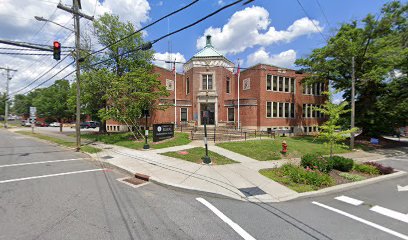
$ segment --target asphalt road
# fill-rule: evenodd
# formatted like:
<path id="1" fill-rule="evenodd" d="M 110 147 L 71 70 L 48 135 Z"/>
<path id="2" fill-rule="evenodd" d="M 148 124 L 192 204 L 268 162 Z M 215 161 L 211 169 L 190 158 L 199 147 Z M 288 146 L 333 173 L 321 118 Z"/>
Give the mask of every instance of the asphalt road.
<path id="1" fill-rule="evenodd" d="M 408 186 L 408 180 L 406 176 L 338 193 L 275 204 L 257 204 L 169 189 L 150 183 L 140 186 L 130 186 L 116 179 L 128 176 L 115 170 L 109 169 L 97 162 L 89 160 L 87 156 L 24 136 L 0 130 L 0 239 L 158 239 L 408 239 L 408 222 L 404 222 L 403 216 L 397 214 L 398 220 L 369 209 L 376 205 L 399 212 L 408 216 L 408 192 L 397 192 L 396 185 Z M 334 199 L 342 195 L 364 202 L 357 206 Z M 403 168 L 407 167 L 406 157 L 394 159 Z"/>

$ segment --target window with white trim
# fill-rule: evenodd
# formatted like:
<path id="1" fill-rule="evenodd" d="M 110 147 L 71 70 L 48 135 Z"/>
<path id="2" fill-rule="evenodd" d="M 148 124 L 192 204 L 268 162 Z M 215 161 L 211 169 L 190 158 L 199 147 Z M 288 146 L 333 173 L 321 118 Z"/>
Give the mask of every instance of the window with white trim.
<path id="1" fill-rule="evenodd" d="M 202 90 L 212 90 L 213 88 L 213 75 L 209 74 L 205 74 L 203 75 L 202 76 Z"/>
<path id="2" fill-rule="evenodd" d="M 180 121 L 184 122 L 188 121 L 188 109 L 186 108 L 180 108 Z"/>
<path id="3" fill-rule="evenodd" d="M 266 102 L 266 117 L 269 118 L 294 118 L 295 116 L 295 105 L 294 103 L 282 102 Z"/>
<path id="4" fill-rule="evenodd" d="M 279 76 L 270 75 L 268 74 L 266 78 L 266 90 L 269 91 L 286 92 L 290 92 L 294 93 L 295 91 L 295 80 L 294 78 Z"/>
<path id="5" fill-rule="evenodd" d="M 315 95 L 319 96 L 324 94 L 323 93 L 325 90 L 326 84 L 322 82 L 322 83 L 304 84 L 302 86 L 302 91 L 304 95 Z"/>
<path id="6" fill-rule="evenodd" d="M 315 108 L 322 108 L 322 106 L 321 105 L 307 104 L 303 104 L 302 106 L 303 118 L 323 118 L 324 116 L 324 114 L 317 109 Z"/>
<path id="7" fill-rule="evenodd" d="M 227 110 L 228 120 L 230 122 L 234 122 L 235 120 L 235 115 L 234 110 L 236 109 L 232 108 L 228 108 Z"/>
<path id="8" fill-rule="evenodd" d="M 230 87 L 231 82 L 229 77 L 227 77 L 226 80 L 226 93 L 229 94 L 230 93 L 230 89 L 231 85 Z"/>
<path id="9" fill-rule="evenodd" d="M 188 76 L 186 79 L 186 94 L 189 94 L 190 92 L 190 81 Z"/>

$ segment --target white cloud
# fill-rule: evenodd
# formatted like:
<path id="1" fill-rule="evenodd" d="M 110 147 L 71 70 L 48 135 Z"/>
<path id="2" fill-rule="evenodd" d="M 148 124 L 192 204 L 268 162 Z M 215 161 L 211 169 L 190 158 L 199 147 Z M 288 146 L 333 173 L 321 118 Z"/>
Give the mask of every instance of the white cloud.
<path id="1" fill-rule="evenodd" d="M 297 20 L 285 30 L 276 30 L 274 26 L 270 26 L 269 12 L 265 8 L 257 6 L 252 7 L 248 7 L 243 10 L 235 12 L 226 24 L 221 28 L 217 28 L 211 27 L 205 30 L 204 34 L 197 41 L 196 47 L 201 50 L 205 45 L 205 36 L 209 34 L 212 35 L 212 41 L 214 46 L 223 53 L 230 53 L 234 54 L 242 52 L 249 48 L 253 47 L 257 45 L 262 46 L 266 46 L 280 42 L 289 42 L 300 36 L 318 32 L 314 24 L 322 31 L 318 21 L 309 19 L 305 17 Z"/>
<path id="2" fill-rule="evenodd" d="M 225 2 L 222 0 L 218 0 L 217 4 L 221 6 L 225 5 Z"/>
<path id="3" fill-rule="evenodd" d="M 164 62 L 167 61 L 169 61 L 184 62 L 182 63 L 186 62 L 184 55 L 178 52 L 176 53 L 172 53 L 167 52 L 163 53 L 155 53 L 154 55 L 154 59 L 153 63 L 158 66 L 171 70 L 173 67 L 173 65 L 169 63 Z M 183 64 L 176 64 L 176 68 L 177 72 L 182 72 L 183 70 Z"/>
<path id="4" fill-rule="evenodd" d="M 260 49 L 253 53 L 247 56 L 247 64 L 250 66 L 260 63 L 275 65 L 281 67 L 285 67 L 289 68 L 293 66 L 294 62 L 296 59 L 296 53 L 297 52 L 292 49 L 282 52 L 278 54 L 271 54 L 268 52 L 266 52 L 264 48 L 260 48 Z"/>
<path id="5" fill-rule="evenodd" d="M 44 17 L 67 27 L 73 29 L 73 25 L 72 14 L 66 12 L 57 8 L 56 1 L 20 0 L 0 0 L 0 39 L 4 39 L 27 42 L 51 45 L 54 40 L 60 41 L 63 46 L 74 46 L 74 35 L 68 30 L 62 28 L 54 24 L 36 21 L 33 16 Z M 82 0 L 82 12 L 91 15 L 99 16 L 107 12 L 120 16 L 120 21 L 129 21 L 133 23 L 137 29 L 142 23 L 149 20 L 149 13 L 151 8 L 147 0 L 106 0 L 102 1 L 88 0 Z M 57 62 L 50 56 L 30 56 L 0 55 L 0 66 L 4 67 L 6 66 L 19 70 L 14 75 L 10 85 L 10 93 L 26 85 L 33 80 L 39 75 L 52 67 Z M 81 21 L 81 32 L 90 26 L 93 22 L 83 19 Z M 73 59 L 68 57 L 66 61 L 58 66 L 52 73 L 56 73 L 60 69 L 68 64 Z M 70 67 L 56 77 L 62 77 L 73 69 Z M 72 0 L 62 0 L 63 5 L 72 6 Z M 49 74 L 40 79 L 38 83 L 53 75 Z M 5 84 L 4 78 L 0 78 L 0 86 Z M 0 44 L 0 47 L 13 47 L 6 45 Z M 54 83 L 51 81 L 43 86 Z M 6 52 L 4 49 L 0 52 Z"/>
<path id="6" fill-rule="evenodd" d="M 159 1 L 156 5 L 157 6 L 163 6 L 163 1 Z"/>

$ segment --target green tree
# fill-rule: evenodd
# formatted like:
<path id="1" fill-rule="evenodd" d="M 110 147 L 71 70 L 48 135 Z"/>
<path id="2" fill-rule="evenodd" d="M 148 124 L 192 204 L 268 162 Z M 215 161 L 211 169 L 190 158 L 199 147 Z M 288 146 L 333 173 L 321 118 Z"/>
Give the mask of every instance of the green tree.
<path id="1" fill-rule="evenodd" d="M 329 118 L 320 126 L 320 130 L 317 138 L 321 139 L 327 142 L 330 148 L 330 159 L 333 155 L 333 147 L 336 143 L 341 142 L 348 138 L 352 132 L 356 132 L 357 128 L 346 130 L 341 130 L 341 125 L 339 124 L 341 115 L 350 112 L 350 109 L 345 109 L 348 103 L 345 101 L 339 104 L 332 103 L 332 96 L 330 92 L 324 92 L 329 97 L 321 107 L 313 107 L 313 109 L 319 111 Z"/>
<path id="2" fill-rule="evenodd" d="M 84 72 L 81 78 L 81 92 L 83 113 L 90 115 L 94 120 L 101 120 L 100 132 L 106 132 L 106 118 L 102 116 L 98 113 L 107 110 L 108 105 L 113 104 L 114 99 L 109 96 L 108 91 L 112 87 L 112 83 L 132 69 L 144 68 L 145 69 L 150 69 L 150 65 L 153 55 L 153 51 L 134 51 L 144 42 L 140 33 L 134 34 L 122 41 L 115 43 L 119 40 L 129 35 L 136 31 L 132 23 L 128 22 L 126 23 L 120 22 L 118 16 L 111 15 L 106 13 L 94 22 L 94 35 L 98 41 L 99 46 L 107 47 L 104 51 L 90 58 L 83 65 Z M 123 52 L 130 52 L 130 53 L 120 56 Z M 98 61 L 103 63 L 95 65 Z M 121 87 L 127 88 L 126 85 Z"/>
<path id="3" fill-rule="evenodd" d="M 344 91 L 344 98 L 350 101 L 351 75 L 351 58 L 355 56 L 356 88 L 356 125 L 363 130 L 363 134 L 370 136 L 378 136 L 394 127 L 391 116 L 380 113 L 379 100 L 388 93 L 387 88 L 391 78 L 390 73 L 397 70 L 403 74 L 407 74 L 406 67 L 408 56 L 407 40 L 408 36 L 407 3 L 403 4 L 397 1 L 393 1 L 382 8 L 380 19 L 370 14 L 360 22 L 356 21 L 342 25 L 335 36 L 331 37 L 326 46 L 314 50 L 310 56 L 297 60 L 295 63 L 311 74 L 307 82 L 323 81 L 327 79 L 331 80 L 334 88 L 340 91 Z"/>
<path id="4" fill-rule="evenodd" d="M 69 107 L 68 102 L 69 95 L 70 91 L 70 85 L 68 80 L 57 80 L 54 84 L 46 88 L 41 89 L 38 94 L 33 100 L 33 104 L 37 109 L 37 113 L 39 117 L 43 117 L 53 119 L 61 123 L 60 128 L 60 132 L 62 132 L 63 121 L 73 117 L 73 113 L 72 108 Z"/>
<path id="5" fill-rule="evenodd" d="M 6 94 L 4 93 L 5 94 L 1 94 L 0 97 L 0 115 L 4 115 L 5 113 L 5 108 Z"/>
<path id="6" fill-rule="evenodd" d="M 100 111 L 101 115 L 106 119 L 113 119 L 124 123 L 131 126 L 137 126 L 139 118 L 143 117 L 143 110 L 147 109 L 151 111 L 157 109 L 162 109 L 158 104 L 158 99 L 162 96 L 166 96 L 169 94 L 164 85 L 162 85 L 158 78 L 157 74 L 152 74 L 152 67 L 149 68 L 140 68 L 130 69 L 130 71 L 122 76 L 114 79 L 112 83 L 112 87 L 108 90 L 108 97 L 109 107 Z"/>

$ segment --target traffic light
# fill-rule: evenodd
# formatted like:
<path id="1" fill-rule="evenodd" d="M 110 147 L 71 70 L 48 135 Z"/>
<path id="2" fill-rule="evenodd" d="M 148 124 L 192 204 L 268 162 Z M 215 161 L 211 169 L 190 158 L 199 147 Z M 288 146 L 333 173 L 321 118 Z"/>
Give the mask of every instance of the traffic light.
<path id="1" fill-rule="evenodd" d="M 61 45 L 60 42 L 56 41 L 54 41 L 53 46 L 53 58 L 56 60 L 60 60 L 61 49 Z"/>

